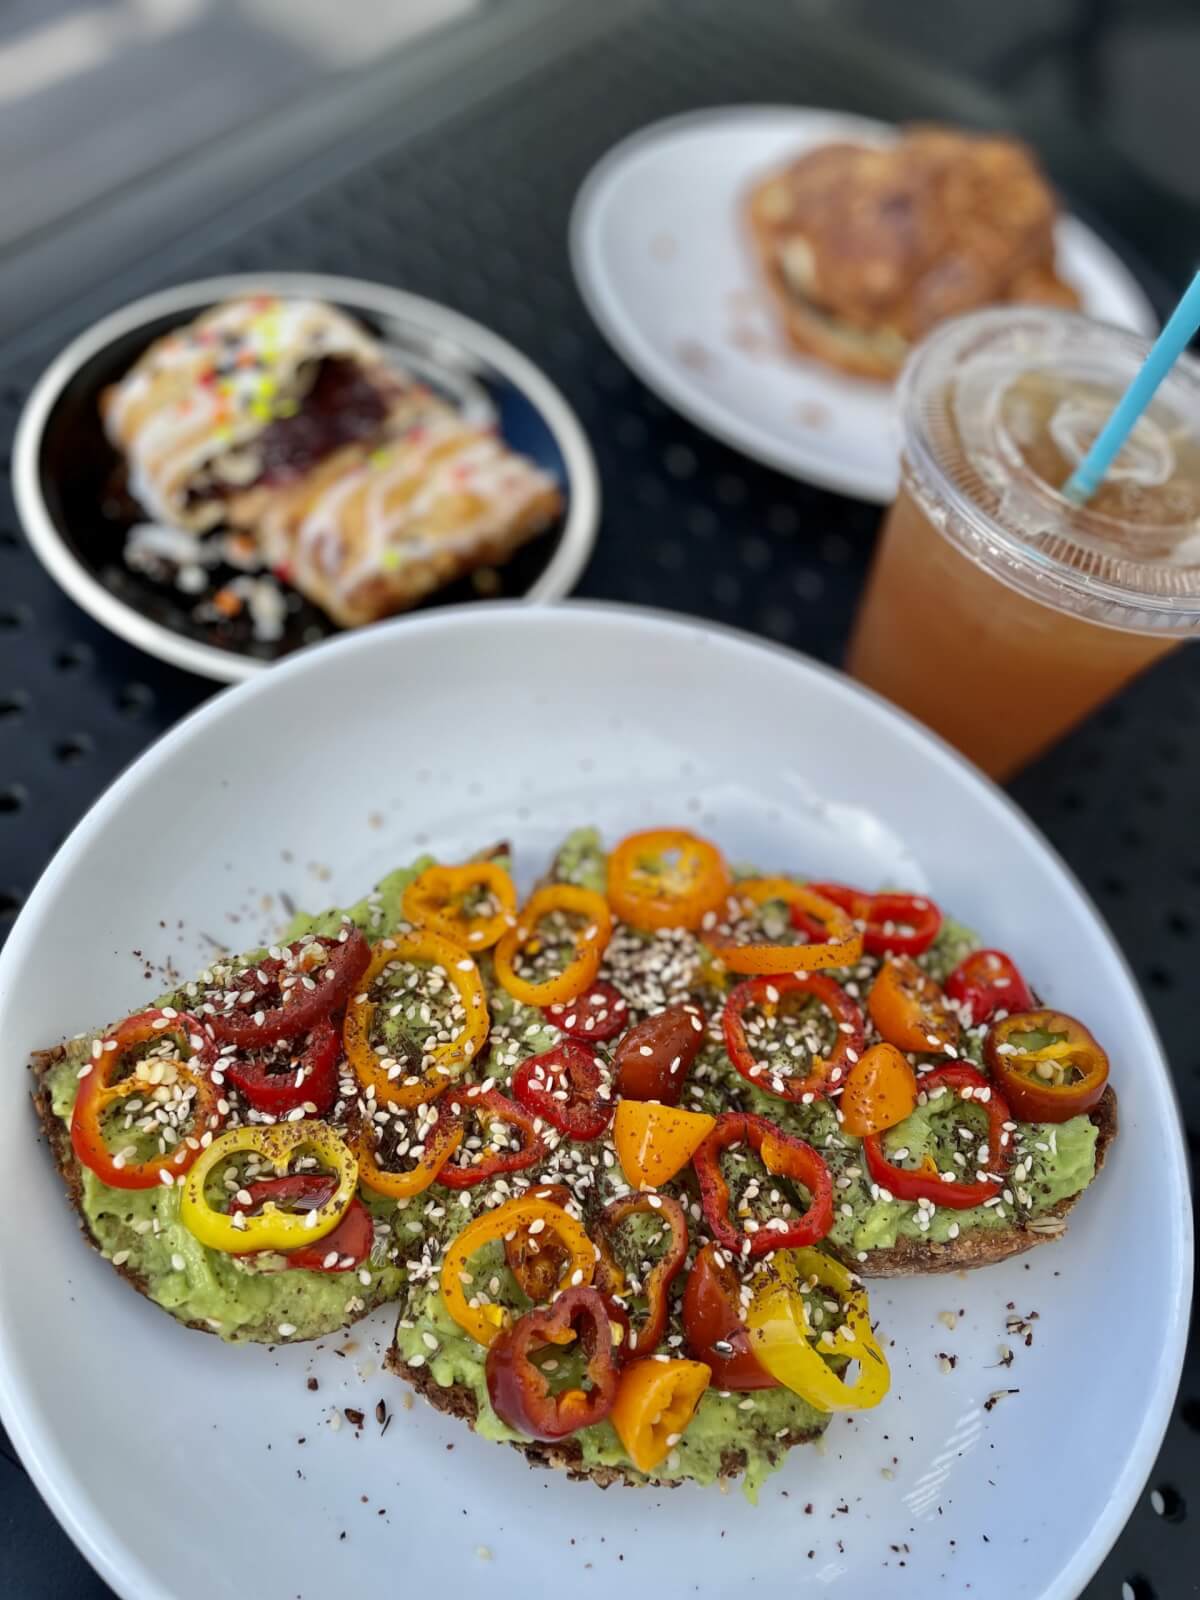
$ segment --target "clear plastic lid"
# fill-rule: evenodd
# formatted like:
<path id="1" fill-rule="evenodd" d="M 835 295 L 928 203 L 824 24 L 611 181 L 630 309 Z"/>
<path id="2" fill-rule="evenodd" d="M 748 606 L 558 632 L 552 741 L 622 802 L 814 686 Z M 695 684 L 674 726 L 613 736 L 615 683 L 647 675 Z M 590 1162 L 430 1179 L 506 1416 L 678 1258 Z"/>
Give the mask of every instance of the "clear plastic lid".
<path id="1" fill-rule="evenodd" d="M 1005 307 L 978 312 L 943 324 L 912 353 L 899 382 L 905 485 L 932 524 L 974 562 L 1011 587 L 1043 603 L 1112 627 L 1179 636 L 1200 633 L 1200 363 L 1185 356 L 1167 377 L 1089 506 L 1078 509 L 1057 490 L 1081 459 L 1149 350 L 1149 340 L 1069 312 L 1037 307 Z"/>

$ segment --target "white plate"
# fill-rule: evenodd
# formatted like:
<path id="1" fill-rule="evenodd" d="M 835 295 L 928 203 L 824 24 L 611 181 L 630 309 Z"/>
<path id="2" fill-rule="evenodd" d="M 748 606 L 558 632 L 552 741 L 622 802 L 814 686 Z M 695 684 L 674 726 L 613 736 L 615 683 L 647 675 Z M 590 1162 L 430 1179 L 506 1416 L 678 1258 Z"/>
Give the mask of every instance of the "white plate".
<path id="1" fill-rule="evenodd" d="M 807 149 L 836 140 L 887 142 L 895 132 L 885 124 L 837 112 L 791 107 L 741 106 L 700 111 L 655 124 L 616 145 L 589 174 L 576 199 L 569 230 L 573 268 L 584 299 L 606 338 L 646 384 L 698 426 L 757 460 L 802 479 L 882 504 L 894 497 L 900 437 L 889 385 L 846 376 L 787 351 L 761 287 L 741 223 L 745 193 L 760 176 Z M 1065 216 L 1056 228 L 1059 263 L 1090 315 L 1148 334 L 1158 327 L 1153 310 L 1135 279 L 1115 254 L 1082 222 Z"/>
<path id="2" fill-rule="evenodd" d="M 915 725 L 834 673 L 741 636 L 622 608 L 510 606 L 433 614 L 338 639 L 210 702 L 159 742 L 98 802 L 37 885 L 0 958 L 0 1023 L 10 1100 L 0 1124 L 0 1411 L 38 1486 L 81 1549 L 123 1595 L 178 1600 L 236 1593 L 286 1600 L 334 1595 L 612 1592 L 660 1596 L 949 1595 L 1074 1598 L 1125 1521 L 1157 1452 L 1180 1374 L 1192 1264 L 1181 1128 L 1160 1046 L 1122 958 L 1077 884 L 1009 801 Z M 24 1103 L 23 1061 L 30 1049 L 144 1003 L 155 987 L 132 950 L 188 968 L 205 960 L 204 933 L 249 944 L 272 923 L 261 897 L 285 891 L 306 906 L 352 896 L 425 845 L 454 855 L 508 834 L 530 876 L 566 826 L 592 818 L 609 832 L 681 818 L 718 836 L 734 858 L 925 888 L 1018 957 L 1050 1003 L 1081 1012 L 1112 1054 L 1124 1128 L 1096 1190 L 1083 1198 L 1065 1241 L 971 1277 L 876 1284 L 872 1304 L 893 1344 L 894 1391 L 876 1413 L 833 1421 L 826 1450 L 798 1449 L 752 1509 L 737 1492 L 599 1490 L 542 1472 L 419 1404 L 405 1412 L 399 1379 L 356 1370 L 390 1335 L 387 1307 L 354 1332 L 357 1351 L 233 1348 L 183 1328 L 133 1294 L 82 1241 Z M 1040 1317 L 1009 1372 L 995 1367 L 1009 1300 Z M 334 1405 L 366 1412 L 363 1436 L 321 1420 Z M 382 1438 L 373 1411 L 384 1396 L 395 1419 Z M 990 1392 L 1020 1389 L 986 1414 Z M 954 1371 L 939 1371 L 938 1351 L 957 1355 Z M 962 1309 L 953 1332 L 937 1315 Z"/>
<path id="3" fill-rule="evenodd" d="M 187 614 L 191 603 L 124 569 L 100 510 L 115 459 L 105 441 L 97 404 L 101 389 L 122 376 L 148 343 L 223 299 L 259 293 L 313 297 L 331 302 L 370 325 L 395 360 L 438 388 L 472 420 L 493 422 L 506 441 L 553 475 L 562 487 L 566 510 L 553 528 L 521 548 L 507 569 L 508 594 L 530 601 L 555 600 L 571 592 L 591 552 L 599 525 L 601 487 L 590 446 L 574 411 L 545 374 L 517 349 L 478 323 L 435 302 L 366 280 L 306 273 L 270 272 L 196 280 L 156 293 L 119 309 L 84 331 L 54 359 L 30 393 L 15 434 L 12 479 L 17 510 L 33 550 L 59 586 L 103 626 L 161 660 L 224 683 L 251 677 L 299 646 L 293 637 L 277 645 L 221 643 Z M 308 624 L 319 634 L 341 631 L 310 607 Z M 67 461 L 73 483 L 64 484 L 54 462 Z M 436 594 L 425 605 L 445 604 Z"/>

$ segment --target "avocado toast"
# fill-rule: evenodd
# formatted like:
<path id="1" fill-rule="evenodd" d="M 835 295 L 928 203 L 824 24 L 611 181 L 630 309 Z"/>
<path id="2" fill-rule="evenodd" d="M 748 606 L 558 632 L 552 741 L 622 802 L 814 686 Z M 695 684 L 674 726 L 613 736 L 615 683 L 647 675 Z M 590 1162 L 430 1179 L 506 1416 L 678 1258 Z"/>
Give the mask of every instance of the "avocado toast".
<path id="1" fill-rule="evenodd" d="M 282 945 L 215 967 L 138 1018 L 38 1057 L 36 1104 L 86 1231 L 118 1270 L 179 1319 L 230 1339 L 295 1340 L 330 1332 L 385 1299 L 399 1302 L 390 1366 L 436 1405 L 540 1462 L 601 1483 L 706 1483 L 743 1473 L 751 1492 L 795 1444 L 818 1438 L 835 1410 L 874 1406 L 887 1392 L 887 1370 L 858 1277 L 983 1264 L 1058 1235 L 1064 1213 L 1094 1177 L 1116 1124 L 1104 1053 L 1076 1020 L 1035 1008 L 1016 969 L 917 896 L 867 896 L 838 886 L 730 872 L 716 847 L 679 831 L 633 836 L 606 854 L 596 833 L 574 832 L 520 915 L 504 855 L 444 869 L 424 859 L 393 874 L 352 910 L 296 920 Z M 99 1152 L 79 1107 L 94 1073 L 110 1099 Z M 129 1150 L 122 1143 L 147 1100 L 138 1075 L 166 1112 Z M 1000 1076 L 1051 1120 L 1025 1121 L 999 1095 Z M 201 1060 L 219 1081 L 212 1108 L 199 1088 L 175 1115 Z M 324 1030 L 334 1035 L 329 1097 L 314 1087 Z M 129 1187 L 125 1156 L 147 1184 Z"/>

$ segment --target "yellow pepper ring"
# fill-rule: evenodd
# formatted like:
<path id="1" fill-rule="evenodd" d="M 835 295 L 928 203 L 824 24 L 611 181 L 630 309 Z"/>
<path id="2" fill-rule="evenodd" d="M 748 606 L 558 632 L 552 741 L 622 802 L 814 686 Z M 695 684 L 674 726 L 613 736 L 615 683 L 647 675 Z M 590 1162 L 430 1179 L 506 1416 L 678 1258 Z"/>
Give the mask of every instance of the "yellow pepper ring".
<path id="1" fill-rule="evenodd" d="M 591 1284 L 597 1251 L 580 1223 L 554 1202 L 530 1196 L 514 1197 L 493 1210 L 482 1213 L 454 1238 L 444 1256 L 440 1282 L 443 1301 L 451 1317 L 480 1345 L 490 1346 L 511 1318 L 505 1308 L 491 1303 L 470 1305 L 472 1282 L 469 1264 L 473 1255 L 487 1243 L 507 1238 L 521 1228 L 540 1221 L 557 1236 L 568 1251 L 561 1287 Z"/>
<path id="2" fill-rule="evenodd" d="M 798 907 L 824 926 L 827 937 L 823 942 L 802 944 L 737 943 L 716 933 L 703 936 L 715 957 L 730 971 L 741 974 L 781 974 L 850 966 L 863 954 L 863 934 L 846 912 L 808 887 L 780 877 L 745 879 L 735 885 L 729 899 L 758 906 L 776 900 Z"/>
<path id="3" fill-rule="evenodd" d="M 873 1408 L 886 1396 L 890 1383 L 889 1365 L 871 1329 L 867 1296 L 843 1264 L 812 1248 L 776 1252 L 768 1265 L 760 1269 L 745 1319 L 754 1355 L 774 1378 L 823 1412 Z M 813 1339 L 806 1312 L 802 1283 L 832 1289 L 841 1300 L 841 1324 L 826 1338 Z M 841 1357 L 860 1364 L 856 1383 L 848 1385 L 829 1365 L 825 1357 Z"/>
<path id="4" fill-rule="evenodd" d="M 180 1220 L 204 1246 L 234 1254 L 260 1250 L 290 1250 L 324 1237 L 338 1225 L 355 1196 L 359 1172 L 357 1159 L 334 1128 L 322 1121 L 309 1120 L 268 1125 L 245 1125 L 227 1131 L 203 1150 L 181 1183 Z M 338 1178 L 337 1186 L 327 1202 L 305 1213 L 283 1212 L 269 1199 L 259 1215 L 247 1216 L 235 1209 L 228 1213 L 213 1209 L 205 1193 L 206 1181 L 219 1164 L 227 1159 L 242 1152 L 256 1154 L 268 1161 L 276 1175 L 285 1176 L 291 1163 L 301 1154 L 311 1155 Z"/>
<path id="5" fill-rule="evenodd" d="M 344 1051 L 363 1090 L 374 1089 L 376 1101 L 410 1109 L 434 1099 L 468 1068 L 481 1051 L 490 1023 L 486 993 L 475 962 L 462 948 L 434 932 L 420 928 L 408 936 L 382 939 L 374 949 L 372 960 L 346 1006 L 343 1036 Z M 464 1009 L 467 1018 L 456 1038 L 436 1044 L 427 1052 L 433 1063 L 415 1084 L 390 1075 L 370 1042 L 376 1003 L 370 999 L 370 987 L 388 967 L 396 963 L 425 963 L 442 966 Z"/>
<path id="6" fill-rule="evenodd" d="M 612 931 L 612 915 L 604 896 L 576 885 L 555 883 L 537 889 L 523 908 L 516 927 L 507 931 L 495 948 L 494 961 L 497 979 L 510 996 L 524 1004 L 541 1007 L 565 1003 L 578 997 L 592 984 Z M 557 910 L 587 919 L 574 938 L 574 955 L 561 972 L 539 982 L 523 978 L 514 969 L 515 958 L 533 942 L 539 920 Z"/>
<path id="7" fill-rule="evenodd" d="M 491 948 L 514 923 L 516 908 L 516 892 L 511 877 L 497 862 L 486 860 L 455 866 L 430 866 L 405 888 L 402 904 L 405 918 L 444 936 L 472 952 Z M 463 907 L 462 902 L 472 890 L 488 893 L 499 909 L 494 913 L 471 917 Z"/>

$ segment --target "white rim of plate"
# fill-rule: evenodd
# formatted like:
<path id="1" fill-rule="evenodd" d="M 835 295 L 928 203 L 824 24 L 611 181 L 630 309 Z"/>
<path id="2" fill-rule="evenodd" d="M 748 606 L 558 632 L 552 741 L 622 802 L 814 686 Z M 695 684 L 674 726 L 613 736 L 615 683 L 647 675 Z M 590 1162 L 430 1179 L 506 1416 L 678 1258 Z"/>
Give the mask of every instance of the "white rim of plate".
<path id="1" fill-rule="evenodd" d="M 873 503 L 886 504 L 893 498 L 894 485 L 884 490 L 879 482 L 826 460 L 819 470 L 799 469 L 792 453 L 761 437 L 756 427 L 737 418 L 726 408 L 710 402 L 701 389 L 677 382 L 654 348 L 643 341 L 640 331 L 618 313 L 611 290 L 595 269 L 595 253 L 589 238 L 603 192 L 619 168 L 645 146 L 694 125 L 796 114 L 836 119 L 883 140 L 896 136 L 897 125 L 830 107 L 746 103 L 704 108 L 665 118 L 640 129 L 613 145 L 586 174 L 574 198 L 568 224 L 568 251 L 575 283 L 589 312 L 607 343 L 653 394 L 712 437 L 752 459 L 794 479 Z M 1112 273 L 1149 328 L 1157 330 L 1160 321 L 1140 283 L 1115 250 L 1075 213 L 1063 210 L 1059 220 L 1082 232 L 1101 250 Z"/>
<path id="2" fill-rule="evenodd" d="M 578 418 L 558 388 L 528 357 L 478 322 L 426 298 L 376 282 L 344 276 L 280 271 L 226 275 L 190 281 L 133 301 L 91 325 L 56 356 L 37 381 L 20 415 L 14 439 L 12 480 L 17 513 L 36 556 L 61 589 L 103 627 L 156 658 L 209 679 L 229 683 L 243 681 L 278 665 L 183 637 L 170 628 L 139 614 L 107 589 L 78 561 L 56 528 L 41 492 L 39 462 L 46 423 L 66 386 L 84 364 L 114 340 L 161 316 L 197 310 L 231 296 L 257 292 L 310 296 L 404 318 L 452 340 L 483 359 L 525 393 L 545 419 L 561 451 L 566 469 L 567 512 L 558 545 L 547 566 L 520 599 L 523 604 L 559 600 L 573 588 L 594 546 L 600 520 L 601 488 L 593 452 Z"/>
<path id="3" fill-rule="evenodd" d="M 1010 797 L 936 734 L 878 694 L 831 667 L 742 630 L 655 609 L 591 600 L 566 602 L 561 609 L 584 617 L 642 622 L 681 635 L 700 631 L 716 635 L 730 647 L 773 655 L 803 679 L 807 674 L 833 682 L 838 692 L 860 696 L 906 726 L 942 761 L 961 769 L 989 795 L 992 804 L 1011 815 L 1025 835 L 1048 856 L 1087 908 L 1129 985 L 1132 1000 L 1152 1045 L 1174 1117 L 1182 1187 L 1190 1195 L 1190 1178 L 1179 1099 L 1157 1029 L 1126 958 L 1084 886 L 1048 840 Z M 1186 1205 L 1179 1220 L 1177 1291 L 1162 1338 L 1159 1388 L 1122 1462 L 1111 1497 L 1088 1542 L 1077 1549 L 1044 1594 L 1077 1595 L 1099 1566 L 1130 1517 L 1156 1459 L 1180 1385 L 1188 1335 L 1194 1267 L 1192 1208 Z M 91 838 L 127 795 L 195 732 L 225 715 L 230 705 L 261 693 L 281 676 L 320 670 L 324 655 L 299 650 L 279 664 L 268 679 L 260 675 L 204 703 L 160 736 L 90 807 L 41 875 L 0 952 L 0 1014 L 4 1009 L 4 996 L 14 992 L 7 976 L 40 909 L 87 851 Z M 77 1499 L 59 1487 L 65 1463 L 43 1455 L 37 1423 L 26 1414 L 8 1362 L 4 1323 L 0 1323 L 0 1413 L 10 1436 L 40 1493 L 72 1540 L 110 1585 L 129 1596 L 158 1592 L 122 1534 L 107 1523 L 90 1524 Z M 416 634 L 480 617 L 469 603 L 340 635 L 327 642 L 325 651 L 366 649 L 383 632 Z M 524 602 L 494 602 L 486 616 L 529 620 Z"/>

